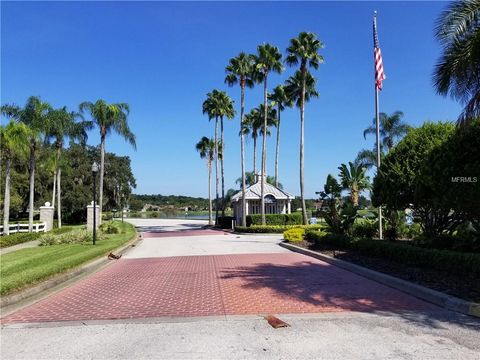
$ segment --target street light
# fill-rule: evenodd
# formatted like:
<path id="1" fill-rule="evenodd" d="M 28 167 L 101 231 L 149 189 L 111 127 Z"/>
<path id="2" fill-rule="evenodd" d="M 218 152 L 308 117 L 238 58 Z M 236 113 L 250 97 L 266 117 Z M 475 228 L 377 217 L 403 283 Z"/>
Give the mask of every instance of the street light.
<path id="1" fill-rule="evenodd" d="M 98 163 L 94 161 L 91 168 L 93 177 L 93 245 L 95 245 L 96 241 L 96 175 L 99 169 Z"/>

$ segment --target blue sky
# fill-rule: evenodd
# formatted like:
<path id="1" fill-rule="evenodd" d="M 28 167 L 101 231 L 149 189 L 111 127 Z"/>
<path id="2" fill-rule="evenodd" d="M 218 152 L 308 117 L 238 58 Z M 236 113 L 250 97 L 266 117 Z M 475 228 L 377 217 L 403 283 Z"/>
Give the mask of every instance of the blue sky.
<path id="1" fill-rule="evenodd" d="M 278 46 L 284 55 L 290 39 L 302 31 L 314 31 L 326 46 L 322 51 L 326 63 L 313 73 L 317 79 L 320 98 L 306 105 L 306 195 L 311 198 L 321 188 L 328 173 L 338 174 L 338 164 L 353 160 L 360 148 L 372 148 L 374 138 L 363 139 L 363 129 L 371 124 L 374 113 L 372 26 L 372 11 L 378 10 L 378 30 L 387 78 L 380 96 L 380 110 L 389 113 L 402 109 L 409 124 L 418 125 L 427 120 L 454 120 L 460 112 L 460 106 L 451 100 L 436 95 L 430 78 L 441 48 L 432 35 L 435 23 L 446 2 L 265 2 L 181 2 L 173 3 L 151 2 L 1 2 L 1 102 L 23 104 L 29 95 L 36 95 L 58 107 L 65 105 L 75 110 L 81 101 L 102 98 L 110 102 L 128 102 L 131 108 L 130 125 L 137 137 L 138 148 L 136 152 L 120 138 L 112 136 L 107 139 L 107 151 L 130 156 L 137 183 L 136 193 L 180 194 L 198 196 L 207 196 L 207 167 L 193 147 L 202 136 L 213 136 L 213 124 L 202 114 L 201 106 L 207 92 L 215 88 L 228 91 L 239 111 L 239 87 L 228 88 L 224 83 L 224 69 L 229 59 L 242 51 L 255 53 L 257 45 L 267 42 Z M 295 107 L 282 114 L 280 180 L 288 191 L 299 195 L 299 111 Z M 225 124 L 226 188 L 235 187 L 235 179 L 240 176 L 239 117 Z M 258 86 L 246 93 L 246 110 L 262 103 L 262 87 Z M 283 82 L 295 69 L 287 68 L 284 74 L 269 77 L 270 89 Z M 274 137 L 268 139 L 268 174 L 273 175 L 274 141 Z M 252 141 L 248 141 L 246 155 L 248 169 L 252 169 Z M 89 144 L 98 145 L 97 129 L 89 135 Z"/>

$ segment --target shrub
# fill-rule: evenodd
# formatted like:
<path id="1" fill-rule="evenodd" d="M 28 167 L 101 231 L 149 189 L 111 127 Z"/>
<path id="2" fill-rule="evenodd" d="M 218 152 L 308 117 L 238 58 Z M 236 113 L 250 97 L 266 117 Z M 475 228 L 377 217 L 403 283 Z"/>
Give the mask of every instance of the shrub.
<path id="1" fill-rule="evenodd" d="M 51 233 L 47 233 L 41 236 L 39 240 L 41 246 L 46 246 L 62 244 L 83 243 L 92 241 L 92 232 L 85 229 L 80 229 L 72 231 L 57 235 Z M 99 236 L 99 241 L 101 238 Z"/>
<path id="2" fill-rule="evenodd" d="M 0 237 L 0 247 L 6 247 L 38 239 L 41 234 L 42 233 L 16 233 L 9 235 Z"/>
<path id="3" fill-rule="evenodd" d="M 291 214 L 266 214 L 265 217 L 266 221 L 266 225 L 299 225 L 303 224 L 303 218 L 301 213 L 293 213 Z M 254 214 L 252 215 L 247 215 L 246 221 L 248 226 L 255 225 L 261 225 L 261 214 Z"/>
<path id="4" fill-rule="evenodd" d="M 376 236 L 377 234 L 378 228 L 378 224 L 376 221 L 368 220 L 363 220 L 365 221 L 355 223 L 353 226 L 352 230 L 352 234 L 354 237 L 365 238 L 372 238 Z"/>
<path id="5" fill-rule="evenodd" d="M 284 226 L 276 225 L 267 225 L 263 226 L 259 225 L 253 225 L 249 227 L 236 226 L 235 229 L 236 232 L 247 233 L 283 233 L 288 230 L 293 228 L 314 229 L 318 230 L 325 228 L 325 226 L 319 225 L 282 225 Z"/>
<path id="6" fill-rule="evenodd" d="M 118 223 L 111 221 L 103 223 L 102 223 L 99 228 L 101 232 L 105 233 L 106 234 L 117 234 L 121 233 L 121 230 L 118 224 Z"/>
<path id="7" fill-rule="evenodd" d="M 346 236 L 330 234 L 324 234 L 318 231 L 306 231 L 305 237 L 318 243 L 333 246 L 339 249 L 348 249 L 365 256 L 381 258 L 409 266 L 432 269 L 447 272 L 458 276 L 475 277 L 480 276 L 480 254 L 462 253 L 445 250 L 423 248 L 407 244 L 401 244 L 383 240 L 361 239 L 354 240 Z"/>
<path id="8" fill-rule="evenodd" d="M 293 228 L 284 232 L 283 235 L 284 239 L 289 242 L 298 242 L 303 240 L 305 232 L 305 229 L 301 228 Z"/>

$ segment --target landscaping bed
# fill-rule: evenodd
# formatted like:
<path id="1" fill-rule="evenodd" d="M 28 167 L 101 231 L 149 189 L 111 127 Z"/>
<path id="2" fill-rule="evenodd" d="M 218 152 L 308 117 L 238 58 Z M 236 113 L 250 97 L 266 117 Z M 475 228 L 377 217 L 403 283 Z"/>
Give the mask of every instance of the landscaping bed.
<path id="1" fill-rule="evenodd" d="M 31 241 L 38 240 L 42 235 L 47 234 L 43 232 L 39 232 L 37 233 L 15 233 L 10 235 L 4 236 L 0 236 L 0 248 L 8 247 L 11 246 Z M 61 234 L 66 233 L 82 226 L 62 226 L 64 227 L 54 229 L 47 233 L 54 234 Z"/>
<path id="2" fill-rule="evenodd" d="M 292 243 L 295 245 L 346 261 L 380 272 L 406 280 L 439 291 L 470 301 L 480 302 L 480 280 L 478 276 L 461 276 L 455 275 L 449 272 L 410 266 L 400 263 L 376 257 L 367 256 L 359 253 L 351 249 L 345 249 L 339 250 L 327 244 L 321 244 L 309 242 L 304 240 Z"/>
<path id="3" fill-rule="evenodd" d="M 0 295 L 4 296 L 52 277 L 58 274 L 79 266 L 87 262 L 106 255 L 131 240 L 136 236 L 135 228 L 130 224 L 117 222 L 120 233 L 102 234 L 94 247 L 91 242 L 85 243 L 76 243 L 42 246 L 24 249 L 5 254 L 0 256 L 0 272 L 2 280 L 0 286 Z"/>

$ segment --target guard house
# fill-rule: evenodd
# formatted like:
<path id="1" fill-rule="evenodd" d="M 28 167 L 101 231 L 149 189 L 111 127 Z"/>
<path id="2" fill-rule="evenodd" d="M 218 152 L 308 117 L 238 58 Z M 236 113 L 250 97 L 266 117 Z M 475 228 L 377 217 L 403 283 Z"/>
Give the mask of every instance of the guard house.
<path id="1" fill-rule="evenodd" d="M 291 201 L 294 199 L 293 195 L 270 184 L 265 181 L 265 214 L 291 214 Z M 256 173 L 256 183 L 246 188 L 245 192 L 246 206 L 246 215 L 255 214 L 261 214 L 261 176 Z M 236 220 L 237 224 L 241 224 L 242 210 L 242 191 L 238 191 L 232 198 L 233 215 Z"/>

